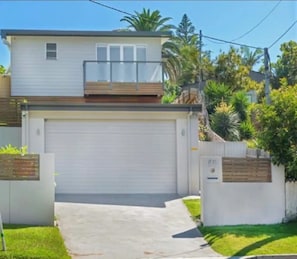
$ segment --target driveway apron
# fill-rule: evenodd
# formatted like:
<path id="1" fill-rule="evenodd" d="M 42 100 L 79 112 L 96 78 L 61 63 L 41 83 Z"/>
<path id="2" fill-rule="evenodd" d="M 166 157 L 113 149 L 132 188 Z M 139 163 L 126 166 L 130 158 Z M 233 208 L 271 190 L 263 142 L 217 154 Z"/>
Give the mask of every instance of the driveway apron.
<path id="1" fill-rule="evenodd" d="M 57 218 L 59 228 L 65 241 L 65 244 L 72 258 L 121 258 L 125 259 L 148 258 L 191 258 L 214 257 L 218 256 L 207 244 L 197 229 L 195 224 L 191 219 L 189 214 L 182 202 L 180 198 L 174 195 L 58 195 L 56 198 L 55 211 Z"/>

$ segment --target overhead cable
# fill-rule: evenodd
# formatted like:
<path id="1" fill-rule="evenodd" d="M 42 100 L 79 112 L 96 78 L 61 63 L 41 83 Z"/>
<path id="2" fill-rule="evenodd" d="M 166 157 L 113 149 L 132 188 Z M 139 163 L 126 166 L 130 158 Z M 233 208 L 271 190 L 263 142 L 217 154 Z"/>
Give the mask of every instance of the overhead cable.
<path id="1" fill-rule="evenodd" d="M 103 4 L 99 2 L 92 0 L 88 0 L 93 3 L 104 7 L 110 9 L 121 13 L 127 15 L 132 16 L 134 17 L 135 15 L 125 11 L 123 11 L 119 9 L 112 7 L 108 5 Z"/>
<path id="2" fill-rule="evenodd" d="M 271 48 L 272 47 L 283 37 L 292 29 L 297 22 L 297 20 L 295 20 L 286 31 L 277 38 L 268 48 Z"/>
<path id="3" fill-rule="evenodd" d="M 218 42 L 228 43 L 229 44 L 234 45 L 251 48 L 254 49 L 262 49 L 262 48 L 249 45 L 245 44 L 238 43 L 231 41 L 224 40 L 209 36 L 203 35 L 201 36 L 207 39 L 215 41 L 219 44 Z M 101 6 L 115 11 L 123 14 L 128 15 L 132 17 L 136 17 L 137 16 L 133 14 L 108 5 L 98 2 L 94 0 L 88 0 L 93 3 Z M 283 1 L 281 0 L 278 2 Z"/>
<path id="4" fill-rule="evenodd" d="M 252 46 L 250 45 L 237 43 L 225 40 L 219 39 L 214 37 L 203 35 L 202 36 L 202 37 L 213 40 L 226 43 L 233 45 L 235 45 L 239 46 L 246 47 L 254 49 L 263 49 L 263 48 Z"/>
<path id="5" fill-rule="evenodd" d="M 263 18 L 254 26 L 249 30 L 243 34 L 236 38 L 231 41 L 234 41 L 238 40 L 240 39 L 252 32 L 254 30 L 266 20 L 270 15 L 278 6 L 281 2 L 283 0 L 279 0 L 277 4 L 273 7 L 267 15 Z"/>

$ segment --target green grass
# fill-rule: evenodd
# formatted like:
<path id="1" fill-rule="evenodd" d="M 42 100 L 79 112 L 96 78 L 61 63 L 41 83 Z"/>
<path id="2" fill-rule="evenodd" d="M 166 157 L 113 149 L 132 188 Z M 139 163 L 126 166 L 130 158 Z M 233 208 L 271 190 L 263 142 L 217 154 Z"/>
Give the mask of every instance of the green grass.
<path id="1" fill-rule="evenodd" d="M 183 199 L 184 204 L 185 204 L 189 211 L 194 221 L 199 221 L 201 217 L 201 211 L 200 206 L 201 208 L 200 199 Z"/>
<path id="2" fill-rule="evenodd" d="M 230 226 L 208 227 L 198 227 L 206 240 L 215 251 L 225 256 L 239 256 L 252 255 L 275 254 L 297 254 L 297 221 L 284 224 L 264 225 L 246 225 Z M 190 208 L 186 199 L 185 203 L 188 208 L 190 213 L 194 216 L 197 214 L 191 212 L 195 206 L 200 206 L 200 200 L 188 200 L 192 203 L 196 203 L 196 205 L 191 204 Z"/>
<path id="3" fill-rule="evenodd" d="M 45 258 L 49 259 L 53 258 L 57 259 L 58 258 L 64 259 L 69 258 L 68 254 L 64 245 L 64 242 L 61 236 L 58 228 L 54 227 L 41 227 L 21 225 L 4 225 L 4 232 L 6 244 L 7 251 L 2 251 L 2 247 L 0 242 L 0 258 L 6 258 L 23 259 L 28 258 L 41 259 Z"/>

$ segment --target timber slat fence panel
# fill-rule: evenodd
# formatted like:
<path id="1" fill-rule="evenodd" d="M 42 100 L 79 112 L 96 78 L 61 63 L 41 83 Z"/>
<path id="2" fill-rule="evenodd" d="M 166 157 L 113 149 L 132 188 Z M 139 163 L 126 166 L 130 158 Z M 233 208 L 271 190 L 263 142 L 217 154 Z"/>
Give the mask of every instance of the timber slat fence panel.
<path id="1" fill-rule="evenodd" d="M 37 154 L 15 155 L 7 154 L 0 154 L 0 180 L 39 180 L 40 177 L 39 172 L 40 165 L 39 164 L 39 155 Z"/>
<path id="2" fill-rule="evenodd" d="M 223 176 L 223 182 L 272 182 L 271 169 L 271 160 L 267 158 L 222 158 Z"/>
<path id="3" fill-rule="evenodd" d="M 21 125 L 21 109 L 20 107 L 21 99 L 15 98 L 0 98 L 0 126 L 16 127 L 20 127 Z"/>

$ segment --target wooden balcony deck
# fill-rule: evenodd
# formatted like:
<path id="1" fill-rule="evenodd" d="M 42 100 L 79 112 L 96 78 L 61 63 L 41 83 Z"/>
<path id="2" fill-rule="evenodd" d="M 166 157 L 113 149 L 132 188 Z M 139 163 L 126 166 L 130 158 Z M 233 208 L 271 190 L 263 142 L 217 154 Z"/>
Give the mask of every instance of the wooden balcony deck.
<path id="1" fill-rule="evenodd" d="M 86 82 L 84 92 L 86 96 L 93 95 L 128 95 L 149 96 L 147 95 L 154 96 L 163 96 L 164 92 L 162 83 L 124 83 L 114 82 L 111 84 L 108 82 Z"/>

